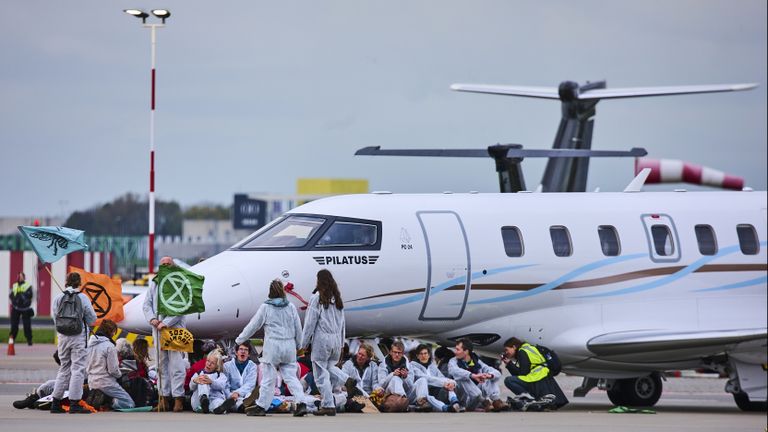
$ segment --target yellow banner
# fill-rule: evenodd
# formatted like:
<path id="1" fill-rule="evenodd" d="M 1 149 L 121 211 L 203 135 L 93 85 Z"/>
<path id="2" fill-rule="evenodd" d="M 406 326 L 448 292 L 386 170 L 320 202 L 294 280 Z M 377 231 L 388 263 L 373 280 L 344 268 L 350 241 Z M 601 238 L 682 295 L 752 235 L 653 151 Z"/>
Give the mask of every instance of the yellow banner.
<path id="1" fill-rule="evenodd" d="M 161 350 L 172 351 L 193 352 L 193 344 L 194 338 L 191 332 L 183 328 L 163 328 L 161 331 Z"/>

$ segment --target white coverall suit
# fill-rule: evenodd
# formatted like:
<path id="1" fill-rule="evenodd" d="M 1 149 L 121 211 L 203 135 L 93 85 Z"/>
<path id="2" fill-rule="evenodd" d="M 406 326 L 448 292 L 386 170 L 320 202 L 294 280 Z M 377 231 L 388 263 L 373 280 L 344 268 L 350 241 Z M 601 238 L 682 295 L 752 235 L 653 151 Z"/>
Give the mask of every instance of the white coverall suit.
<path id="1" fill-rule="evenodd" d="M 305 316 L 305 323 L 301 343 L 301 348 L 306 348 L 312 343 L 311 356 L 315 381 L 322 397 L 321 408 L 335 408 L 330 371 L 339 361 L 345 338 L 345 323 L 344 312 L 336 307 L 333 300 L 326 309 L 319 303 L 319 293 L 311 297 Z"/>
<path id="2" fill-rule="evenodd" d="M 229 393 L 228 398 L 232 393 L 237 392 L 239 396 L 236 401 L 235 407 L 238 408 L 243 404 L 243 400 L 251 394 L 255 388 L 257 377 L 257 365 L 249 359 L 246 360 L 242 375 L 237 367 L 236 358 L 224 363 L 223 373 L 228 377 Z"/>
<path id="3" fill-rule="evenodd" d="M 82 389 L 85 376 L 86 359 L 87 355 L 86 344 L 88 329 L 97 319 L 95 312 L 88 297 L 80 292 L 78 296 L 82 305 L 85 323 L 81 334 L 69 336 L 57 333 L 58 342 L 57 347 L 60 360 L 60 366 L 56 378 L 56 382 L 52 395 L 56 399 L 63 399 L 65 391 L 69 391 L 69 400 L 80 400 L 82 396 Z M 53 303 L 54 319 L 55 324 L 55 312 L 58 308 L 64 294 L 58 294 Z M 77 292 L 72 288 L 67 286 L 66 291 Z"/>
<path id="4" fill-rule="evenodd" d="M 105 336 L 97 335 L 92 335 L 89 340 L 88 361 L 88 382 L 90 390 L 100 390 L 106 395 L 113 398 L 112 408 L 116 409 L 133 408 L 135 405 L 133 399 L 117 382 L 121 375 L 116 347 L 112 341 Z"/>
<path id="5" fill-rule="evenodd" d="M 213 411 L 225 402 L 229 392 L 228 381 L 228 377 L 222 372 L 209 372 L 203 370 L 194 374 L 191 379 L 189 386 L 193 393 L 191 399 L 191 406 L 194 412 L 201 412 L 201 406 L 200 399 L 204 394 L 209 399 L 209 410 Z M 211 380 L 212 384 L 198 384 L 194 382 L 195 378 L 202 375 L 207 375 Z"/>
<path id="6" fill-rule="evenodd" d="M 161 396 L 184 397 L 184 383 L 186 375 L 187 362 L 182 352 L 161 350 L 159 356 L 157 369 L 162 378 L 160 379 L 162 386 L 160 393 Z M 157 319 L 170 328 L 185 328 L 185 316 L 170 316 L 166 317 L 162 316 L 157 313 L 157 288 L 156 283 L 152 281 L 146 294 L 143 305 L 143 312 L 148 323 L 153 319 Z M 154 340 L 159 343 L 160 338 L 157 330 L 153 327 L 152 331 Z"/>
<path id="7" fill-rule="evenodd" d="M 296 357 L 296 353 L 299 346 L 301 334 L 301 323 L 296 307 L 284 298 L 268 299 L 261 305 L 254 316 L 236 339 L 238 345 L 247 340 L 262 327 L 264 327 L 264 343 L 261 360 L 262 372 L 259 394 L 257 405 L 266 411 L 270 408 L 274 393 L 275 382 L 277 378 L 277 369 L 279 369 L 286 385 L 298 402 L 305 402 L 303 398 L 304 392 L 297 375 L 298 367 Z"/>
<path id="8" fill-rule="evenodd" d="M 426 367 L 417 361 L 412 361 L 410 365 L 412 371 L 416 382 L 423 380 L 427 383 L 428 387 L 434 387 L 439 389 L 443 389 L 445 384 L 449 382 L 454 382 L 452 379 L 446 378 L 433 361 Z M 445 403 L 437 398 L 428 394 L 426 398 L 435 411 L 445 411 L 447 408 Z M 448 391 L 448 399 L 451 403 L 459 401 L 454 391 Z"/>
<path id="9" fill-rule="evenodd" d="M 500 392 L 499 383 L 501 375 L 500 371 L 490 367 L 478 359 L 475 360 L 479 366 L 479 373 L 489 373 L 493 375 L 493 378 L 478 384 L 471 377 L 472 372 L 458 366 L 458 359 L 454 357 L 448 362 L 448 370 L 450 374 L 456 382 L 457 395 L 460 398 L 461 404 L 471 410 L 479 406 L 485 400 L 495 401 L 500 399 Z"/>
<path id="10" fill-rule="evenodd" d="M 405 359 L 405 366 L 408 370 L 408 374 L 405 379 L 394 375 L 394 371 L 390 373 L 385 359 L 378 367 L 378 385 L 383 388 L 386 392 L 408 397 L 410 403 L 415 403 L 417 400 L 428 397 L 428 388 L 426 380 L 416 380 L 411 362 Z"/>

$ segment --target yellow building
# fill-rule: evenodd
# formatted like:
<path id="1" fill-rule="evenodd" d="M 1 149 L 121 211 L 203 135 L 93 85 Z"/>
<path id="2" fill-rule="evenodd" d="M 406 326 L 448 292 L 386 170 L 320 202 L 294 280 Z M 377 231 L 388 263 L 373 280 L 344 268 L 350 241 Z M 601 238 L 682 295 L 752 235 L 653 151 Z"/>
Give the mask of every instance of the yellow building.
<path id="1" fill-rule="evenodd" d="M 368 180 L 362 179 L 343 179 L 321 178 L 301 178 L 297 180 L 297 195 L 338 195 L 345 194 L 368 193 Z"/>

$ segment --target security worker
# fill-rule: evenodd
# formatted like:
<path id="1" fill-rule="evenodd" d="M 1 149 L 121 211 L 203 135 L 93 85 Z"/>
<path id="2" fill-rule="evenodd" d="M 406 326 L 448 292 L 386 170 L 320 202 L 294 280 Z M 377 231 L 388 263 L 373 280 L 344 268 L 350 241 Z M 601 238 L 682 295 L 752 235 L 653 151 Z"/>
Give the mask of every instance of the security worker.
<path id="1" fill-rule="evenodd" d="M 35 314 L 31 306 L 33 297 L 33 292 L 31 284 L 25 280 L 25 273 L 19 272 L 16 283 L 12 285 L 9 297 L 12 306 L 11 315 L 11 323 L 10 338 L 15 340 L 18 332 L 19 322 L 20 318 L 23 323 L 24 332 L 28 345 L 33 345 L 31 322 L 31 317 Z"/>

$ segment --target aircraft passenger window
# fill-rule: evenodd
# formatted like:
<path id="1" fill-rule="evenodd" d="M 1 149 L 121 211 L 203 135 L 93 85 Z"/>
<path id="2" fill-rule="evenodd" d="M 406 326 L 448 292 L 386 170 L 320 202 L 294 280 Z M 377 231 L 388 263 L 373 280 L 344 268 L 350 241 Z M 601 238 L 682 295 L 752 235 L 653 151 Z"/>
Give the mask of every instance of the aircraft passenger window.
<path id="1" fill-rule="evenodd" d="M 620 244 L 618 234 L 614 226 L 606 225 L 602 225 L 598 227 L 598 233 L 601 245 L 602 251 L 605 256 L 618 256 L 620 253 Z"/>
<path id="2" fill-rule="evenodd" d="M 572 247 L 569 233 L 566 227 L 562 226 L 550 226 L 550 234 L 555 255 L 559 257 L 566 257 L 572 255 Z"/>
<path id="3" fill-rule="evenodd" d="M 519 228 L 512 226 L 506 226 L 501 228 L 501 230 L 504 248 L 507 256 L 512 257 L 522 257 L 524 252 L 522 237 Z"/>
<path id="4" fill-rule="evenodd" d="M 651 230 L 655 251 L 658 256 L 669 256 L 674 254 L 674 244 L 672 236 L 668 226 L 664 225 L 652 225 Z"/>
<path id="5" fill-rule="evenodd" d="M 260 248 L 296 248 L 305 246 L 314 233 L 320 228 L 325 221 L 323 218 L 302 216 L 289 216 L 266 231 L 240 247 L 245 249 Z"/>
<path id="6" fill-rule="evenodd" d="M 709 225 L 695 225 L 695 232 L 698 244 L 699 250 L 702 255 L 715 255 L 718 249 L 715 234 L 713 228 Z"/>
<path id="7" fill-rule="evenodd" d="M 326 231 L 317 243 L 315 247 L 352 246 L 372 246 L 376 244 L 377 240 L 377 228 L 375 225 L 351 222 L 347 222 L 337 221 Z"/>
<path id="8" fill-rule="evenodd" d="M 753 226 L 748 224 L 739 224 L 737 227 L 737 232 L 740 248 L 743 254 L 748 255 L 756 255 L 759 251 L 759 244 L 757 234 Z"/>

